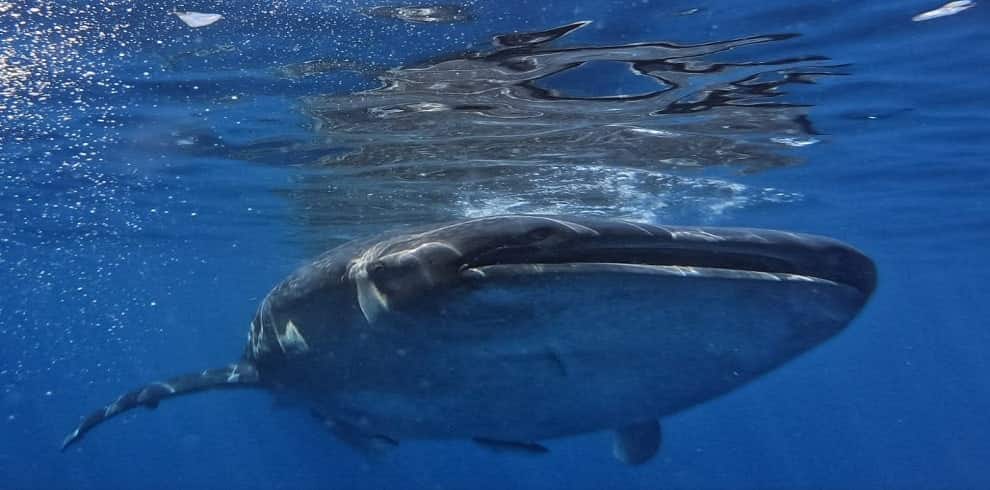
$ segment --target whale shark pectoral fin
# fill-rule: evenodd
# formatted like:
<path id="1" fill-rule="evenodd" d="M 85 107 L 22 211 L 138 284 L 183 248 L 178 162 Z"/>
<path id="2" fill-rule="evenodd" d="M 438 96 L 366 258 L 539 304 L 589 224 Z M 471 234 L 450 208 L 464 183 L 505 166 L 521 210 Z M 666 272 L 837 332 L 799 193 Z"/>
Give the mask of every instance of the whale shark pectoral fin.
<path id="1" fill-rule="evenodd" d="M 368 278 L 366 274 L 362 274 L 355 278 L 359 308 L 369 324 L 373 324 L 378 317 L 389 310 L 389 306 L 388 299 L 381 292 L 375 284 Z"/>
<path id="2" fill-rule="evenodd" d="M 482 447 L 495 452 L 511 452 L 525 454 L 545 454 L 549 453 L 549 449 L 539 444 L 530 442 L 526 442 L 506 441 L 480 437 L 473 437 L 472 441 Z"/>
<path id="3" fill-rule="evenodd" d="M 628 425 L 616 430 L 613 442 L 613 454 L 615 458 L 629 465 L 637 465 L 645 463 L 657 453 L 660 446 L 662 435 L 659 420 L 649 420 Z"/>
<path id="4" fill-rule="evenodd" d="M 385 435 L 368 433 L 360 429 L 354 425 L 344 421 L 330 417 L 322 418 L 323 425 L 333 433 L 336 438 L 365 456 L 371 458 L 381 455 L 388 451 L 397 447 L 399 443 L 397 440 Z"/>

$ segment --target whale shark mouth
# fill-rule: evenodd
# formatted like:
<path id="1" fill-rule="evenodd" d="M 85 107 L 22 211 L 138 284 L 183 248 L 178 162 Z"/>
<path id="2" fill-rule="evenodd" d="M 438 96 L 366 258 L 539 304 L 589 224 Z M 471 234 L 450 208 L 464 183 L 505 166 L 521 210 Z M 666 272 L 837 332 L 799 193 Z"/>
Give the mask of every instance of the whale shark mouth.
<path id="1" fill-rule="evenodd" d="M 465 269 L 464 276 L 482 279 L 499 279 L 520 276 L 548 274 L 562 275 L 571 273 L 590 274 L 619 274 L 642 275 L 671 276 L 675 277 L 777 281 L 797 281 L 815 283 L 831 286 L 838 286 L 842 284 L 829 280 L 806 275 L 707 267 L 609 263 L 605 262 L 589 262 L 585 263 L 539 264 L 508 264 L 484 266 Z"/>
<path id="2" fill-rule="evenodd" d="M 599 234 L 579 238 L 557 246 L 502 246 L 481 253 L 462 264 L 461 271 L 465 278 L 500 277 L 537 274 L 579 272 L 596 272 L 663 275 L 688 277 L 782 281 L 805 281 L 848 286 L 857 290 L 866 301 L 876 287 L 876 270 L 871 260 L 858 251 L 840 242 L 819 236 L 761 230 L 715 228 L 669 229 L 667 236 L 658 238 L 654 232 L 640 236 Z"/>
<path id="3" fill-rule="evenodd" d="M 566 219 L 562 217 L 526 215 L 479 218 L 419 232 L 415 230 L 392 241 L 370 248 L 348 265 L 348 276 L 355 284 L 359 306 L 367 322 L 375 322 L 383 313 L 412 308 L 426 297 L 447 291 L 456 295 L 461 286 L 472 288 L 504 285 L 511 277 L 553 280 L 567 278 L 590 285 L 599 280 L 618 280 L 635 275 L 638 281 L 651 276 L 666 283 L 680 275 L 686 288 L 713 284 L 699 280 L 815 282 L 821 285 L 843 286 L 854 292 L 859 307 L 871 296 L 876 284 L 876 270 L 871 260 L 851 246 L 826 237 L 763 229 L 662 226 L 592 218 Z"/>

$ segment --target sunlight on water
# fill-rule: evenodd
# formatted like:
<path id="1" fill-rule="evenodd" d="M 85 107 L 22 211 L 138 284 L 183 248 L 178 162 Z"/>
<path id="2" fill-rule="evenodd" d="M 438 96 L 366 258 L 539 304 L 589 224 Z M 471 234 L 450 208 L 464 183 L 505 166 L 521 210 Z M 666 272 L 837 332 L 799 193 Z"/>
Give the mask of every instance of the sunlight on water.
<path id="1" fill-rule="evenodd" d="M 688 222 L 705 223 L 727 211 L 760 203 L 786 203 L 801 200 L 800 195 L 770 188 L 752 189 L 742 184 L 719 179 L 682 177 L 655 171 L 588 166 L 579 165 L 571 167 L 545 167 L 534 172 L 531 181 L 532 193 L 511 192 L 496 185 L 483 191 L 467 192 L 460 195 L 457 204 L 467 217 L 479 217 L 488 215 L 521 213 L 558 214 L 575 213 L 616 217 L 648 222 Z M 578 204 L 571 203 L 566 196 L 574 194 L 587 196 L 586 202 Z"/>
<path id="2" fill-rule="evenodd" d="M 178 201 L 164 194 L 150 211 L 137 204 L 148 190 L 157 186 L 148 175 L 139 174 L 134 161 L 120 161 L 121 129 L 135 107 L 131 98 L 135 84 L 120 66 L 145 61 L 135 58 L 135 27 L 123 19 L 136 11 L 130 2 L 63 2 L 37 0 L 0 3 L 0 154 L 0 265 L 15 288 L 7 290 L 8 304 L 1 306 L 0 336 L 28 348 L 4 354 L 2 378 L 20 380 L 43 371 L 58 372 L 72 356 L 87 348 L 87 339 L 98 338 L 115 345 L 126 356 L 128 349 L 120 333 L 135 326 L 128 316 L 155 303 L 141 283 L 123 294 L 109 286 L 115 281 L 142 275 L 150 261 L 165 267 L 178 261 L 177 257 L 150 249 L 142 234 Z M 51 311 L 68 310 L 72 315 L 55 315 L 25 307 L 38 297 L 46 298 Z M 118 360 L 111 360 L 96 369 L 111 371 Z M 85 377 L 92 370 L 84 367 L 75 372 Z M 19 400 L 19 396 L 6 396 L 3 401 Z"/>
<path id="3" fill-rule="evenodd" d="M 621 214 L 628 217 L 656 221 L 707 221 L 727 210 L 765 203 L 791 202 L 801 197 L 768 189 L 753 189 L 727 181 L 676 174 L 725 165 L 746 173 L 798 163 L 798 157 L 785 149 L 819 142 L 805 106 L 787 101 L 785 89 L 792 84 L 813 84 L 817 78 L 842 74 L 842 67 L 819 55 L 731 62 L 724 55 L 762 44 L 787 42 L 791 35 L 766 35 L 693 45 L 659 42 L 612 45 L 555 46 L 556 41 L 589 23 L 580 22 L 545 31 L 496 35 L 492 49 L 379 72 L 381 87 L 354 94 L 305 97 L 303 106 L 322 142 L 292 147 L 315 155 L 310 165 L 326 169 L 305 177 L 305 190 L 293 191 L 303 216 L 317 228 L 340 222 L 412 222 L 504 212 Z M 284 66 L 283 72 L 306 76 L 321 72 L 362 70 L 354 65 L 325 59 Z M 246 145 L 229 151 L 238 158 L 264 160 L 279 147 Z M 340 209 L 349 209 L 352 216 L 339 216 Z"/>
<path id="4" fill-rule="evenodd" d="M 437 5 L 435 6 L 384 6 L 372 7 L 366 10 L 369 15 L 382 17 L 393 18 L 409 22 L 420 23 L 438 23 L 470 21 L 469 7 L 458 5 Z"/>
<path id="5" fill-rule="evenodd" d="M 117 108 L 113 105 L 93 101 L 85 94 L 95 89 L 110 95 L 118 94 L 129 88 L 110 73 L 109 64 L 99 59 L 108 54 L 123 58 L 127 56 L 121 43 L 115 42 L 127 25 L 106 25 L 100 22 L 101 8 L 97 6 L 66 7 L 49 1 L 36 1 L 21 5 L 0 3 L 0 20 L 13 28 L 3 30 L 6 35 L 0 48 L 0 90 L 4 131 L 0 132 L 0 143 L 41 139 L 56 143 L 49 149 L 59 150 L 65 145 L 77 145 L 82 148 L 91 147 L 89 152 L 81 152 L 77 163 L 94 160 L 93 133 L 58 134 L 77 118 L 91 118 L 98 123 L 108 122 L 101 115 L 109 116 Z M 70 24 L 52 24 L 44 20 L 57 15 L 73 16 L 74 22 Z M 55 136 L 61 136 L 69 141 L 59 142 Z"/>
<path id="6" fill-rule="evenodd" d="M 101 23 L 102 5 L 71 6 L 52 1 L 0 2 L 0 25 L 4 26 L 0 54 L 0 192 L 7 199 L 0 211 L 0 264 L 21 287 L 7 291 L 9 296 L 43 295 L 56 304 L 77 304 L 79 314 L 105 306 L 112 309 L 86 326 L 43 319 L 24 308 L 6 309 L 0 334 L 8 339 L 17 338 L 34 349 L 19 354 L 9 374 L 19 378 L 40 367 L 34 361 L 28 370 L 23 361 L 52 342 L 62 346 L 73 345 L 76 328 L 105 330 L 111 336 L 125 323 L 129 299 L 102 297 L 105 285 L 118 271 L 121 254 L 94 254 L 103 240 L 142 230 L 139 212 L 133 209 L 128 187 L 104 166 L 108 150 L 115 142 L 116 115 L 128 107 L 113 100 L 131 88 L 113 73 L 108 60 L 124 60 L 128 55 L 119 39 L 127 25 Z M 54 357 L 43 368 L 57 367 L 62 358 Z M 51 23 L 53 17 L 71 18 L 73 22 Z"/>

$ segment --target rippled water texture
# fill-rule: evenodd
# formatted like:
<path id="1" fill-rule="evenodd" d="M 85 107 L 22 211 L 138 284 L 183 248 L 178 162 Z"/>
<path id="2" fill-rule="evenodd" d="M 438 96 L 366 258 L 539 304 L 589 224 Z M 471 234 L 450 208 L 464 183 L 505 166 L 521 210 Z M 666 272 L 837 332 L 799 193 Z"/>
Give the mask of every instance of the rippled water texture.
<path id="1" fill-rule="evenodd" d="M 818 77 L 842 74 L 841 68 L 820 55 L 732 62 L 719 60 L 720 54 L 762 44 L 787 42 L 791 34 L 766 35 L 699 44 L 656 42 L 609 46 L 557 45 L 562 37 L 588 24 L 580 22 L 545 31 L 495 36 L 492 49 L 384 71 L 378 77 L 383 86 L 356 94 L 305 97 L 303 105 L 329 154 L 312 163 L 334 168 L 333 172 L 313 177 L 310 185 L 340 189 L 339 180 L 393 180 L 429 189 L 428 207 L 457 205 L 467 215 L 503 212 L 613 211 L 654 220 L 664 207 L 683 200 L 710 201 L 709 211 L 741 204 L 745 200 L 790 200 L 797 197 L 764 189 L 744 193 L 745 187 L 725 181 L 668 172 L 726 165 L 747 173 L 799 162 L 787 149 L 818 142 L 805 107 L 786 99 L 785 89 L 792 84 L 812 84 Z M 309 195 L 305 197 L 308 210 L 335 205 Z M 340 192 L 335 195 L 351 203 L 362 201 L 354 193 Z M 286 67 L 286 71 L 301 72 L 313 63 Z M 399 196 L 400 204 L 417 201 Z"/>
<path id="2" fill-rule="evenodd" d="M 569 42 L 567 36 L 594 23 L 581 21 L 541 31 L 510 32 L 492 36 L 490 46 L 471 52 L 471 43 L 454 41 L 447 51 L 461 53 L 388 69 L 388 61 L 338 55 L 279 64 L 260 56 L 258 49 L 279 54 L 281 46 L 244 43 L 230 26 L 290 22 L 285 28 L 298 31 L 314 19 L 287 17 L 282 8 L 231 14 L 200 30 L 187 29 L 165 38 L 157 30 L 175 31 L 177 20 L 169 14 L 157 18 L 133 8 L 108 12 L 125 17 L 111 29 L 98 28 L 100 10 L 90 6 L 63 7 L 41 1 L 36 8 L 17 11 L 26 34 L 4 48 L 4 87 L 12 129 L 2 137 L 35 143 L 16 147 L 22 157 L 51 156 L 54 149 L 72 153 L 55 176 L 104 182 L 119 178 L 95 166 L 76 171 L 81 162 L 97 161 L 111 144 L 142 159 L 159 152 L 167 169 L 184 156 L 307 166 L 312 170 L 283 192 L 296 203 L 295 217 L 318 230 L 335 223 L 407 223 L 504 212 L 590 212 L 656 220 L 705 221 L 729 208 L 801 200 L 799 193 L 747 186 L 732 179 L 732 173 L 750 173 L 801 162 L 794 149 L 820 142 L 806 104 L 788 99 L 788 87 L 845 74 L 846 67 L 815 51 L 784 57 L 773 55 L 773 46 L 790 43 L 797 34 L 778 33 L 696 43 L 662 40 L 621 44 Z M 424 24 L 469 21 L 472 6 L 441 5 L 409 7 L 334 6 L 327 14 L 345 13 L 383 32 Z M 236 131 L 222 127 L 275 94 L 301 94 L 297 108 L 310 122 L 304 132 L 288 129 L 294 107 L 279 107 L 270 118 Z M 54 14 L 73 14 L 80 24 L 35 26 L 38 20 Z M 361 92 L 336 89 L 343 79 L 381 85 Z M 106 63 L 132 59 L 129 69 L 109 71 Z M 716 177 L 699 171 L 713 166 L 732 170 Z M 121 209 L 116 196 L 91 199 Z M 315 95 L 328 80 L 336 81 L 327 95 Z M 142 218 L 117 216 L 140 228 Z M 401 24 L 382 26 L 382 19 L 395 19 Z M 189 102 L 213 105 L 204 111 Z M 696 9 L 670 15 L 695 14 Z"/>
<path id="3" fill-rule="evenodd" d="M 471 20 L 467 7 L 458 5 L 416 5 L 414 6 L 380 6 L 368 8 L 366 11 L 369 15 L 397 19 L 409 22 L 424 23 L 433 23 L 456 22 Z"/>

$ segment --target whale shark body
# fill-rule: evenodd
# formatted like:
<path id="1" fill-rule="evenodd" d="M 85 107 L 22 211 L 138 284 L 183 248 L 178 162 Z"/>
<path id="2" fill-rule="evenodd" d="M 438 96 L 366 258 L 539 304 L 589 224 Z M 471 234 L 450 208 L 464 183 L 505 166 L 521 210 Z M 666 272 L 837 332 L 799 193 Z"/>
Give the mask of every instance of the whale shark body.
<path id="1" fill-rule="evenodd" d="M 724 394 L 785 363 L 841 331 L 865 305 L 876 284 L 876 271 L 869 257 L 842 243 L 824 237 L 761 229 L 659 226 L 611 219 L 546 216 L 495 216 L 399 231 L 342 245 L 320 256 L 275 287 L 262 302 L 251 323 L 248 344 L 241 359 L 225 367 L 185 375 L 137 388 L 90 415 L 64 440 L 64 449 L 104 420 L 138 406 L 155 407 L 164 398 L 215 388 L 261 388 L 288 393 L 310 408 L 341 440 L 363 450 L 390 446 L 407 439 L 471 439 L 492 449 L 546 452 L 540 441 L 601 430 L 615 430 L 613 453 L 631 465 L 649 461 L 661 443 L 660 418 Z"/>

